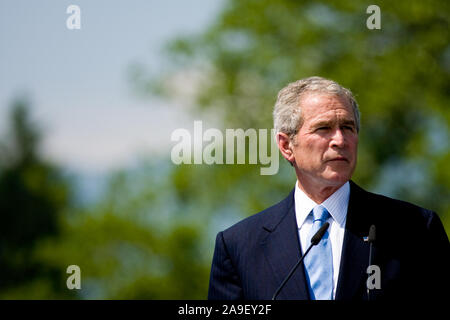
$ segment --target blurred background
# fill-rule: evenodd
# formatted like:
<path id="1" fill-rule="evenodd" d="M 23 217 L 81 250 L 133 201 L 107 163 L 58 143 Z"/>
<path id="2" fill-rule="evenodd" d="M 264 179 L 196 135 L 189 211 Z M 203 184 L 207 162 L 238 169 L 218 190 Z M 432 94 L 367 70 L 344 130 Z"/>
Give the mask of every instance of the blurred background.
<path id="1" fill-rule="evenodd" d="M 351 89 L 359 102 L 362 117 L 357 169 L 352 179 L 365 189 L 414 203 L 438 212 L 449 235 L 450 227 L 450 100 L 449 1 L 331 1 L 279 0 L 107 1 L 1 0 L 0 10 L 0 299 L 206 299 L 215 235 L 236 222 L 283 199 L 293 187 L 296 179 L 292 168 L 281 159 L 278 175 L 260 176 L 260 165 L 174 165 L 170 157 L 172 132 L 179 127 L 193 132 L 193 120 L 203 120 L 203 128 L 272 128 L 271 113 L 278 91 L 288 83 L 312 75 L 330 78 Z M 81 30 L 68 30 L 66 8 L 73 3 L 81 8 Z M 366 8 L 373 3 L 381 8 L 381 30 L 368 30 Z M 81 270 L 81 290 L 69 290 L 66 285 L 68 265 L 78 265 Z"/>

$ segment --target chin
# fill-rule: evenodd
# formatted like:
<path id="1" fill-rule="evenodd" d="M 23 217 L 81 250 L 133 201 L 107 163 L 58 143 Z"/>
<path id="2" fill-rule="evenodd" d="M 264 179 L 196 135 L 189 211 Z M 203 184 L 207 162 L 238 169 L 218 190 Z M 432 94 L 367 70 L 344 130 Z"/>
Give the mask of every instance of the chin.
<path id="1" fill-rule="evenodd" d="M 334 173 L 329 175 L 324 176 L 324 178 L 330 185 L 335 186 L 342 185 L 349 180 L 350 180 L 351 176 L 352 175 L 346 174 L 338 173 Z"/>

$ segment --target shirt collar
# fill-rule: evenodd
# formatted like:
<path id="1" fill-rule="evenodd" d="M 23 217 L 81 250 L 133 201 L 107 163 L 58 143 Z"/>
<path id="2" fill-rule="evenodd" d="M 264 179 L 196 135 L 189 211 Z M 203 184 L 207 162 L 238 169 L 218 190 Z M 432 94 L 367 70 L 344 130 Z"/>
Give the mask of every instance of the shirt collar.
<path id="1" fill-rule="evenodd" d="M 331 216 L 342 228 L 345 224 L 347 212 L 350 193 L 350 186 L 348 181 L 336 191 L 321 204 L 323 206 L 327 209 Z M 297 223 L 298 228 L 301 228 L 306 219 L 313 208 L 318 205 L 318 204 L 308 197 L 298 186 L 298 180 L 295 185 L 294 197 L 295 203 L 295 208 Z"/>

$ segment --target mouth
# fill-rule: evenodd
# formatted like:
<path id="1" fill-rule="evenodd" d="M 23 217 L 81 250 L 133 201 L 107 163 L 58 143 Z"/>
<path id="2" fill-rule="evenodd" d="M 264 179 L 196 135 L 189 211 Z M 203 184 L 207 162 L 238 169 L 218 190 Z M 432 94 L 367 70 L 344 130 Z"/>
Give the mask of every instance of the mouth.
<path id="1" fill-rule="evenodd" d="M 333 158 L 327 161 L 328 162 L 348 162 L 348 159 L 344 157 L 336 157 L 334 158 Z"/>

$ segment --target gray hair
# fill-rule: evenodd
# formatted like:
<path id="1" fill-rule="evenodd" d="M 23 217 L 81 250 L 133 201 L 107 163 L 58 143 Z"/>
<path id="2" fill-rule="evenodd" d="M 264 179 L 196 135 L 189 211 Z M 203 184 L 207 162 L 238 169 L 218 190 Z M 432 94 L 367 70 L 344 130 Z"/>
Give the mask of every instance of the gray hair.
<path id="1" fill-rule="evenodd" d="M 303 122 L 301 114 L 300 98 L 306 93 L 316 92 L 346 97 L 352 106 L 355 119 L 357 132 L 359 132 L 360 124 L 360 115 L 357 103 L 351 91 L 341 86 L 337 82 L 320 77 L 315 76 L 313 77 L 305 78 L 289 84 L 279 91 L 276 103 L 273 111 L 274 127 L 276 133 L 281 132 L 289 135 L 291 139 L 296 135 Z"/>

